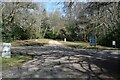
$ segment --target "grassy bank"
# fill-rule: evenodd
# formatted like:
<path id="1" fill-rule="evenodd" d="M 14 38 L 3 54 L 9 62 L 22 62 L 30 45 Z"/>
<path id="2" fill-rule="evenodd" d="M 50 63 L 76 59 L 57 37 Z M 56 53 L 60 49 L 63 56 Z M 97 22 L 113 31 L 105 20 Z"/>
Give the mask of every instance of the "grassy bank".
<path id="1" fill-rule="evenodd" d="M 19 66 L 25 62 L 31 60 L 33 58 L 31 56 L 27 56 L 19 55 L 16 55 L 12 56 L 12 58 L 4 58 L 0 57 L 0 62 L 2 62 L 2 68 L 3 70 L 9 68 L 17 66 Z"/>

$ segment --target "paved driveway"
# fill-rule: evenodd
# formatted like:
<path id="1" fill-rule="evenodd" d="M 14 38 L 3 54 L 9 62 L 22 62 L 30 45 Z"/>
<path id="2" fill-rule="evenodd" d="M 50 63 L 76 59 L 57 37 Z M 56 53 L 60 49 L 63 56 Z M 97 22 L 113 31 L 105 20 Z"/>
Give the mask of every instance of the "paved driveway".
<path id="1" fill-rule="evenodd" d="M 19 54 L 17 53 L 24 55 L 29 55 L 33 56 L 33 60 L 31 60 L 25 63 L 21 66 L 16 67 L 8 70 L 4 70 L 3 73 L 3 78 L 79 78 L 93 80 L 116 80 L 118 79 L 120 74 L 119 69 L 119 62 L 120 56 L 119 58 L 120 51 L 116 50 L 115 51 L 109 50 L 110 51 L 106 50 L 86 49 L 76 49 L 68 47 L 62 46 L 28 46 L 24 47 L 13 47 L 12 50 L 13 54 Z"/>

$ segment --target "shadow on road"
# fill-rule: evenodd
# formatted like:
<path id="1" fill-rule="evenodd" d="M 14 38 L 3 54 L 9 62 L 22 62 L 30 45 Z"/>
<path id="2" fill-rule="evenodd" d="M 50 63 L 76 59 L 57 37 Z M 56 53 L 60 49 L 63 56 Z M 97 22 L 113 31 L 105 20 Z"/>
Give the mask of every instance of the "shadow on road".
<path id="1" fill-rule="evenodd" d="M 15 69 L 17 70 L 13 72 L 13 71 L 9 71 L 10 73 L 14 72 L 14 76 L 11 74 L 10 76 L 6 76 L 7 73 L 3 73 L 3 77 L 12 77 L 38 78 L 77 78 L 75 79 L 81 78 L 80 80 L 118 80 L 120 79 L 119 65 L 120 59 L 119 51 L 110 51 L 91 49 L 76 49 L 67 47 L 53 46 L 44 46 L 40 47 L 21 47 L 17 48 L 17 47 L 12 49 L 12 53 L 15 54 L 19 53 L 23 55 L 32 55 L 34 59 L 20 67 Z M 19 74 L 18 75 L 18 70 L 21 73 Z"/>

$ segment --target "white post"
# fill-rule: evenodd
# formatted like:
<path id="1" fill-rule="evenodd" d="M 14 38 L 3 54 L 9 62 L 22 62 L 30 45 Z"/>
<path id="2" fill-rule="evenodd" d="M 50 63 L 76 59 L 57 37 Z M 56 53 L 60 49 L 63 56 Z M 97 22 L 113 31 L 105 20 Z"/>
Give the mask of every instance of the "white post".
<path id="1" fill-rule="evenodd" d="M 66 42 L 66 38 L 64 38 L 64 42 Z"/>
<path id="2" fill-rule="evenodd" d="M 114 41 L 113 40 L 112 45 L 116 45 L 116 42 Z"/>
<path id="3" fill-rule="evenodd" d="M 39 39 L 35 39 L 36 43 L 38 40 Z"/>
<path id="4" fill-rule="evenodd" d="M 112 41 L 112 44 L 115 48 L 116 46 L 116 41 Z"/>
<path id="5" fill-rule="evenodd" d="M 7 58 L 11 58 L 11 43 L 3 43 L 2 56 L 2 57 Z"/>

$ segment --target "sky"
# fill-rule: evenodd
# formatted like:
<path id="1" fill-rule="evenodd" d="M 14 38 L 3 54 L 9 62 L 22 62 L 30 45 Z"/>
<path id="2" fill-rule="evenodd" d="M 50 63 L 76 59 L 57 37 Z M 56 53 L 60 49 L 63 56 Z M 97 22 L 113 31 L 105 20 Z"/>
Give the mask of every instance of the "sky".
<path id="1" fill-rule="evenodd" d="M 39 2 L 43 3 L 43 5 L 46 10 L 46 11 L 50 13 L 55 11 L 56 10 L 60 10 L 61 13 L 63 13 L 62 9 L 64 5 L 63 5 L 61 1 L 61 5 L 60 3 L 59 5 L 57 0 L 52 1 L 54 0 L 44 1 L 43 2 L 39 0 L 33 0 L 33 2 Z"/>
<path id="2" fill-rule="evenodd" d="M 50 13 L 55 11 L 56 10 L 60 10 L 61 14 L 63 12 L 62 9 L 64 5 L 63 4 L 59 4 L 56 2 L 44 2 L 43 4 L 45 8 L 47 11 L 47 12 L 51 12 Z"/>
<path id="3" fill-rule="evenodd" d="M 65 15 L 65 14 L 62 9 L 64 7 L 64 5 L 62 1 L 64 1 L 64 0 L 45 0 L 44 2 L 43 0 L 33 0 L 33 2 L 40 2 L 43 3 L 43 5 L 47 12 L 51 13 L 54 12 L 55 10 L 60 10 L 60 11 L 62 15 Z M 81 2 L 87 2 L 88 0 L 77 0 Z M 60 4 L 58 4 L 59 1 L 61 1 L 61 3 Z M 66 0 L 67 1 L 67 0 Z M 68 0 L 69 1 L 69 0 Z"/>

